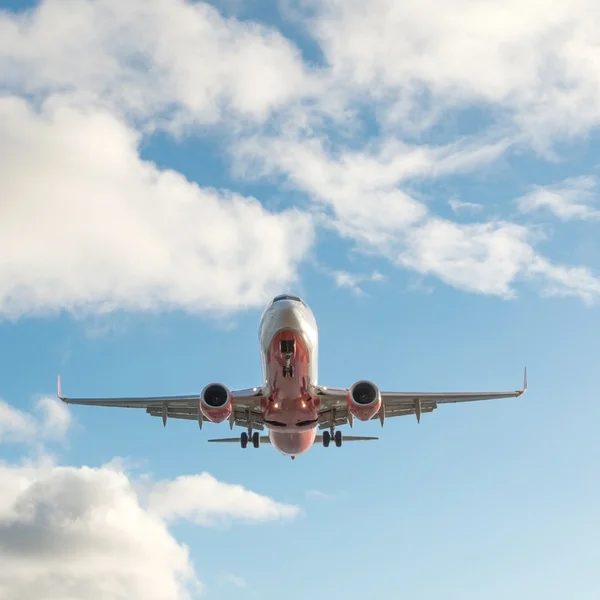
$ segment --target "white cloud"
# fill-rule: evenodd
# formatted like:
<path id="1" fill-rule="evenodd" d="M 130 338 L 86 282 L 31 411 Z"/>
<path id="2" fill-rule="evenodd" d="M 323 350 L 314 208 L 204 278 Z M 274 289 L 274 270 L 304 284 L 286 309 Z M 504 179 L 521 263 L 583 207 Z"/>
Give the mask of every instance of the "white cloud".
<path id="1" fill-rule="evenodd" d="M 587 304 L 594 304 L 600 297 L 600 279 L 585 267 L 554 264 L 536 252 L 531 245 L 535 240 L 532 232 L 525 227 L 508 222 L 495 222 L 461 225 L 438 218 L 432 218 L 424 225 L 408 232 L 405 250 L 398 255 L 397 259 L 400 264 L 413 269 L 422 274 L 434 275 L 447 284 L 472 292 L 496 295 L 506 298 L 516 298 L 516 292 L 513 283 L 530 279 L 540 283 L 542 295 L 577 297 Z"/>
<path id="2" fill-rule="evenodd" d="M 254 175 L 284 174 L 293 186 L 307 193 L 317 205 L 331 210 L 332 216 L 325 219 L 342 235 L 355 241 L 360 250 L 385 257 L 393 263 L 423 275 L 433 275 L 447 284 L 466 291 L 512 298 L 517 296 L 513 285 L 519 281 L 534 280 L 540 283 L 545 293 L 575 296 L 587 302 L 600 295 L 600 280 L 586 268 L 554 265 L 535 251 L 534 246 L 540 239 L 539 233 L 520 224 L 503 220 L 463 224 L 440 218 L 431 212 L 425 201 L 406 191 L 413 181 L 426 176 L 433 178 L 482 166 L 498 157 L 508 142 L 477 145 L 461 143 L 438 147 L 417 147 L 391 142 L 370 147 L 363 151 L 326 151 L 324 143 L 316 140 L 304 141 L 266 138 L 248 140 L 236 149 L 235 155 L 240 173 L 251 168 Z"/>
<path id="3" fill-rule="evenodd" d="M 532 191 L 517 199 L 517 203 L 520 210 L 525 213 L 530 213 L 545 209 L 549 211 L 563 221 L 596 219 L 600 218 L 600 209 L 591 208 L 590 204 L 599 199 L 596 190 L 598 183 L 597 178 L 590 176 L 581 177 L 569 178 L 560 183 L 546 186 L 535 186 Z"/>
<path id="4" fill-rule="evenodd" d="M 442 3 L 432 0 L 399 3 L 394 0 L 375 0 L 366 5 L 358 0 L 305 0 L 303 4 L 312 6 L 314 16 L 306 27 L 319 40 L 336 82 L 372 100 L 378 107 L 377 115 L 386 126 L 430 127 L 442 118 L 448 110 L 483 104 L 495 109 L 494 118 L 503 123 L 502 116 L 508 117 L 531 136 L 542 139 L 557 134 L 577 135 L 600 123 L 600 38 L 595 24 L 600 15 L 600 8 L 594 0 L 575 0 L 569 3 L 533 0 L 524 7 L 518 0 L 488 1 L 452 0 Z"/>
<path id="5" fill-rule="evenodd" d="M 210 310 L 233 310 L 260 304 L 296 277 L 296 266 L 313 242 L 310 218 L 294 209 L 277 214 L 266 211 L 257 200 L 222 191 L 201 188 L 174 171 L 160 169 L 137 156 L 138 135 L 118 119 L 98 109 L 75 107 L 64 98 L 53 97 L 38 112 L 20 98 L 0 97 L 0 197 L 7 200 L 0 205 L 0 237 L 3 241 L 3 251 L 0 255 L 0 314 L 14 316 L 62 308 L 80 312 L 128 309 L 184 308 L 191 311 Z"/>
<path id="6" fill-rule="evenodd" d="M 454 213 L 460 213 L 461 211 L 468 212 L 480 212 L 483 208 L 483 204 L 461 201 L 455 198 L 450 198 L 448 201 L 449 206 L 450 206 Z"/>
<path id="7" fill-rule="evenodd" d="M 103 0 L 45 0 L 38 8 L 20 15 L 5 13 L 0 19 L 0 71 L 7 86 L 24 94 L 70 89 L 99 100 L 116 111 L 156 119 L 167 128 L 191 120 L 211 123 L 230 113 L 260 123 L 275 111 L 292 107 L 300 101 L 313 100 L 321 107 L 333 101 L 339 110 L 332 114 L 338 123 L 346 121 L 356 98 L 372 102 L 379 121 L 393 130 L 412 131 L 433 126 L 449 111 L 481 104 L 490 106 L 497 123 L 504 127 L 509 119 L 528 134 L 542 138 L 555 133 L 580 134 L 600 122 L 599 38 L 593 24 L 600 11 L 594 0 L 574 0 L 572 4 L 531 0 L 524 14 L 518 0 L 473 3 L 466 0 L 405 2 L 400 6 L 393 0 L 373 0 L 367 8 L 356 0 L 303 0 L 299 6 L 311 6 L 313 16 L 303 21 L 308 33 L 317 39 L 326 59 L 322 69 L 307 68 L 297 48 L 274 28 L 223 16 L 208 3 L 177 0 Z M 227 124 L 235 129 L 243 124 L 235 119 Z"/>
<path id="8" fill-rule="evenodd" d="M 280 503 L 239 486 L 220 482 L 207 473 L 179 477 L 154 483 L 145 474 L 134 480 L 126 471 L 127 461 L 117 458 L 98 468 L 59 465 L 43 451 L 37 459 L 23 459 L 18 465 L 0 460 L 0 577 L 0 598 L 27 600 L 34 597 L 43 600 L 128 600 L 133 597 L 154 600 L 190 600 L 203 591 L 203 585 L 196 574 L 188 548 L 178 542 L 168 528 L 170 521 L 185 520 L 206 526 L 233 521 L 259 524 L 264 522 L 294 518 L 300 510 L 297 506 Z M 48 399 L 42 399 L 36 407 L 45 411 L 46 420 L 41 423 L 30 414 L 0 402 L 0 433 L 13 433 L 17 437 L 3 436 L 1 442 L 15 442 L 52 428 L 63 431 L 70 420 Z M 240 587 L 244 580 L 231 575 L 229 581 Z"/>
<path id="9" fill-rule="evenodd" d="M 171 517 L 175 509 L 180 518 L 190 517 L 197 522 L 197 515 L 210 505 L 211 515 L 246 520 L 247 515 L 260 515 L 257 521 L 272 520 L 295 514 L 296 508 L 279 504 L 242 488 L 223 484 L 205 475 L 187 478 L 189 484 L 183 490 L 179 481 L 158 483 L 149 509 L 145 507 L 132 482 L 117 461 L 99 468 L 59 466 L 47 460 L 13 465 L 0 462 L 0 560 L 3 566 L 0 572 L 0 597 L 15 600 L 29 600 L 34 597 L 43 600 L 128 600 L 133 597 L 154 600 L 189 600 L 204 588 L 194 569 L 188 548 L 178 542 L 168 530 L 164 516 Z M 170 507 L 165 511 L 164 486 L 193 494 L 186 502 L 185 512 L 174 508 L 172 497 Z M 162 513 L 157 515 L 157 497 Z M 241 507 L 248 502 L 247 512 Z M 201 519 L 206 525 L 211 520 Z"/>
<path id="10" fill-rule="evenodd" d="M 255 177 L 267 176 L 277 173 L 283 173 L 295 187 L 309 194 L 318 206 L 323 206 L 333 211 L 335 226 L 342 235 L 368 243 L 384 246 L 395 242 L 399 231 L 417 223 L 426 217 L 428 211 L 424 204 L 398 186 L 421 178 L 436 177 L 470 170 L 490 163 L 505 151 L 510 142 L 506 140 L 498 141 L 491 139 L 456 143 L 438 147 L 409 145 L 393 139 L 381 140 L 360 151 L 340 150 L 328 151 L 328 141 L 317 138 L 305 140 L 284 137 L 280 138 L 256 136 L 240 142 L 232 149 L 237 174 Z"/>
<path id="11" fill-rule="evenodd" d="M 544 286 L 543 290 L 546 295 L 553 296 L 572 296 L 581 298 L 586 304 L 590 305 L 594 304 L 600 295 L 600 280 L 596 277 L 592 275 L 588 269 L 581 267 L 572 267 L 561 265 L 554 265 L 538 256 L 529 267 L 529 272 L 534 276 L 539 276 L 544 282 Z"/>
<path id="12" fill-rule="evenodd" d="M 406 247 L 397 257 L 399 263 L 420 273 L 435 275 L 446 283 L 470 291 L 507 297 L 515 297 L 511 284 L 533 259 L 535 253 L 526 240 L 530 236 L 526 228 L 510 223 L 494 223 L 459 225 L 450 221 L 437 218 L 432 218 L 421 226 L 407 232 Z"/>
<path id="13" fill-rule="evenodd" d="M 177 121 L 214 122 L 230 110 L 247 118 L 262 120 L 272 111 L 301 94 L 306 94 L 313 85 L 307 75 L 297 49 L 275 30 L 258 24 L 223 18 L 215 8 L 204 2 L 185 2 L 181 0 L 106 0 L 99 2 L 88 0 L 46 0 L 33 10 L 19 14 L 3 13 L 0 17 L 0 72 L 6 86 L 23 93 L 34 94 L 75 89 L 84 96 L 101 102 L 116 112 L 152 118 L 162 115 L 169 127 L 175 115 Z"/>
<path id="14" fill-rule="evenodd" d="M 294 7 L 307 10 L 303 24 L 320 45 L 325 61 L 319 68 L 304 62 L 298 49 L 272 27 L 226 18 L 207 3 L 159 0 L 118 1 L 47 0 L 29 12 L 0 15 L 0 69 L 2 86 L 12 94 L 0 98 L 0 169 L 9 175 L 0 181 L 0 197 L 19 200 L 0 204 L 0 236 L 10 245 L 0 258 L 0 314 L 12 316 L 63 309 L 78 313 L 167 308 L 226 313 L 261 304 L 296 278 L 297 267 L 314 242 L 314 220 L 355 241 L 363 251 L 386 257 L 396 265 L 430 275 L 465 290 L 514 297 L 516 281 L 536 278 L 546 293 L 574 294 L 588 301 L 596 295 L 597 278 L 584 267 L 555 265 L 535 251 L 535 235 L 521 224 L 501 220 L 463 225 L 438 218 L 418 191 L 419 183 L 491 165 L 517 143 L 548 151 L 555 137 L 581 135 L 600 123 L 600 38 L 592 25 L 600 10 L 593 0 L 577 0 L 570 5 L 533 0 L 525 9 L 515 0 L 500 3 L 453 0 L 446 3 L 375 0 L 367 7 L 355 0 L 300 1 Z M 226 124 L 220 139 L 235 160 L 236 174 L 248 178 L 283 174 L 313 201 L 313 218 L 300 211 L 268 212 L 258 201 L 222 191 L 202 189 L 171 170 L 161 170 L 139 157 L 140 131 L 150 133 L 157 127 L 179 134 L 196 134 L 190 124 Z M 544 205 L 562 218 L 589 218 L 595 214 L 581 188 L 570 198 L 563 190 L 537 189 L 519 203 L 525 211 Z M 451 130 L 453 115 L 473 107 L 484 109 L 474 136 Z M 450 124 L 440 145 L 405 142 L 440 124 Z M 360 139 L 371 132 L 362 110 L 375 117 L 383 136 Z M 474 212 L 484 205 L 449 200 L 452 210 Z M 36 110 L 13 94 L 35 98 Z"/>
<path id="15" fill-rule="evenodd" d="M 167 521 L 186 519 L 201 525 L 212 525 L 233 519 L 245 522 L 261 522 L 293 518 L 299 514 L 299 507 L 291 505 L 282 504 L 246 489 L 242 486 L 220 482 L 207 473 L 197 475 L 181 476 L 172 481 L 163 481 L 153 484 L 148 496 L 148 504 L 151 511 Z"/>
<path id="16" fill-rule="evenodd" d="M 44 413 L 44 419 L 42 432 L 45 437 L 57 438 L 61 438 L 65 436 L 72 422 L 72 416 L 67 406 L 61 401 L 48 397 L 42 397 L 37 404 L 38 409 Z"/>
<path id="17" fill-rule="evenodd" d="M 334 270 L 329 273 L 333 278 L 337 287 L 350 289 L 354 294 L 360 296 L 365 294 L 364 290 L 360 287 L 360 283 L 373 282 L 381 282 L 385 280 L 384 276 L 376 270 L 369 275 L 366 275 L 337 270 Z"/>
<path id="18" fill-rule="evenodd" d="M 132 598 L 145 598 L 149 600 L 187 600 L 194 589 L 199 589 L 200 584 L 195 575 L 188 549 L 177 542 L 160 519 L 142 508 L 126 475 L 107 467 L 98 469 L 40 465 L 19 466 L 0 464 L 0 559 L 4 567 L 0 573 L 0 597 L 16 600 L 28 600 L 35 597 L 45 600 L 73 600 L 81 598 L 112 600 L 128 600 Z"/>
<path id="19" fill-rule="evenodd" d="M 37 422 L 31 415 L 17 409 L 5 402 L 0 400 L 0 441 L 31 439 L 37 433 Z"/>
<path id="20" fill-rule="evenodd" d="M 42 418 L 37 418 L 29 412 L 21 410 L 0 399 L 0 443 L 38 443 L 45 440 L 64 438 L 72 422 L 71 414 L 66 406 L 59 401 L 48 397 L 41 397 L 36 404 L 36 409 L 42 413 Z"/>

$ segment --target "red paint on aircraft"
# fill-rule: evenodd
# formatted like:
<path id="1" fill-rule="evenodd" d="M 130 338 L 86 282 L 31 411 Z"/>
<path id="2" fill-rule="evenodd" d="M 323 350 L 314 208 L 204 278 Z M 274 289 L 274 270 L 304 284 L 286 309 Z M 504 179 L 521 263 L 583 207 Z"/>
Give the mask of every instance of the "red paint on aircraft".
<path id="1" fill-rule="evenodd" d="M 292 456 L 299 455 L 307 451 L 313 445 L 316 434 L 316 428 L 298 432 L 270 431 L 269 435 L 271 442 L 281 453 Z"/>
<path id="2" fill-rule="evenodd" d="M 205 404 L 201 401 L 199 401 L 199 405 L 200 409 L 206 418 L 213 423 L 221 423 L 227 419 L 228 419 L 232 411 L 232 405 L 230 399 L 225 406 L 216 408 L 217 407 L 210 407 Z"/>
<path id="3" fill-rule="evenodd" d="M 361 405 L 354 402 L 349 391 L 347 398 L 347 403 L 348 409 L 357 420 L 364 421 L 370 421 L 380 410 L 382 402 L 380 397 L 377 401 L 370 405 Z"/>
<path id="4" fill-rule="evenodd" d="M 228 419 L 232 412 L 233 408 L 231 393 L 227 387 L 221 384 L 214 383 L 212 384 L 208 384 L 201 393 L 199 401 L 199 408 L 205 417 L 210 421 L 214 423 L 220 423 Z M 226 400 L 223 406 L 214 406 L 204 400 L 205 393 L 210 396 L 215 394 L 216 391 L 218 398 L 224 391 L 226 394 Z"/>
<path id="5" fill-rule="evenodd" d="M 293 330 L 282 330 L 275 335 L 271 343 L 266 359 L 269 374 L 270 394 L 262 403 L 264 420 L 270 430 L 269 435 L 271 442 L 280 452 L 290 455 L 297 455 L 307 451 L 315 440 L 318 415 L 317 408 L 319 402 L 312 398 L 308 388 L 308 380 L 310 356 L 303 337 Z"/>

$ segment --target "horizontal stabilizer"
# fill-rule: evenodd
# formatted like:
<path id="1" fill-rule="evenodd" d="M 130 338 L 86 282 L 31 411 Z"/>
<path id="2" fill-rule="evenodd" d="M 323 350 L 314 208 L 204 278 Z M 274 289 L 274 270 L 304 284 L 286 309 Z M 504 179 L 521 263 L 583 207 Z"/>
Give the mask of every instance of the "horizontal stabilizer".
<path id="1" fill-rule="evenodd" d="M 343 435 L 343 443 L 347 442 L 358 441 L 362 441 L 379 440 L 379 437 L 365 436 Z M 323 437 L 322 435 L 317 435 L 315 441 L 321 443 Z"/>
<path id="2" fill-rule="evenodd" d="M 343 435 L 343 442 L 362 441 L 379 440 L 379 437 L 363 436 Z M 227 438 L 223 438 L 211 439 L 207 440 L 208 442 L 227 443 L 240 443 L 240 437 L 231 437 Z M 266 436 L 260 436 L 260 443 L 271 443 L 270 437 Z M 322 443 L 323 439 L 323 435 L 317 435 L 315 439 L 315 443 Z"/>
<path id="3" fill-rule="evenodd" d="M 219 438 L 206 440 L 209 442 L 226 443 L 240 443 L 240 437 Z M 260 443 L 270 443 L 270 438 L 267 436 L 260 436 Z M 251 439 L 250 438 L 248 444 L 252 444 Z"/>

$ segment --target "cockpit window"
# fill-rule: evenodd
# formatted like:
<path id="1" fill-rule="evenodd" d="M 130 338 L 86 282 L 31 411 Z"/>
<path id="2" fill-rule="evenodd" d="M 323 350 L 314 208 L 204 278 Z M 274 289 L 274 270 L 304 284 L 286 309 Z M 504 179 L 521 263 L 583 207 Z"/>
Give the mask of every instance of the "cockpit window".
<path id="1" fill-rule="evenodd" d="M 276 296 L 273 300 L 272 302 L 274 303 L 281 300 L 291 300 L 299 302 L 304 305 L 305 305 L 304 301 L 299 297 L 294 295 L 286 294 L 281 294 L 283 295 Z"/>

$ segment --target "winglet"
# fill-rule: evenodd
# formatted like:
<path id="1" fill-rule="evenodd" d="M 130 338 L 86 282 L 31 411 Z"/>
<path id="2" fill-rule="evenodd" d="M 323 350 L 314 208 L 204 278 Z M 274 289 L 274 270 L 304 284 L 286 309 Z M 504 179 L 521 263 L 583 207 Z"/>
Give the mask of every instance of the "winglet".
<path id="1" fill-rule="evenodd" d="M 59 399 L 64 401 L 64 397 L 62 396 L 61 385 L 61 378 L 60 374 L 58 374 L 57 383 L 57 395 Z"/>
<path id="2" fill-rule="evenodd" d="M 528 385 L 527 378 L 527 368 L 525 365 L 524 372 L 523 387 L 521 391 L 521 394 L 525 393 L 527 390 Z"/>

